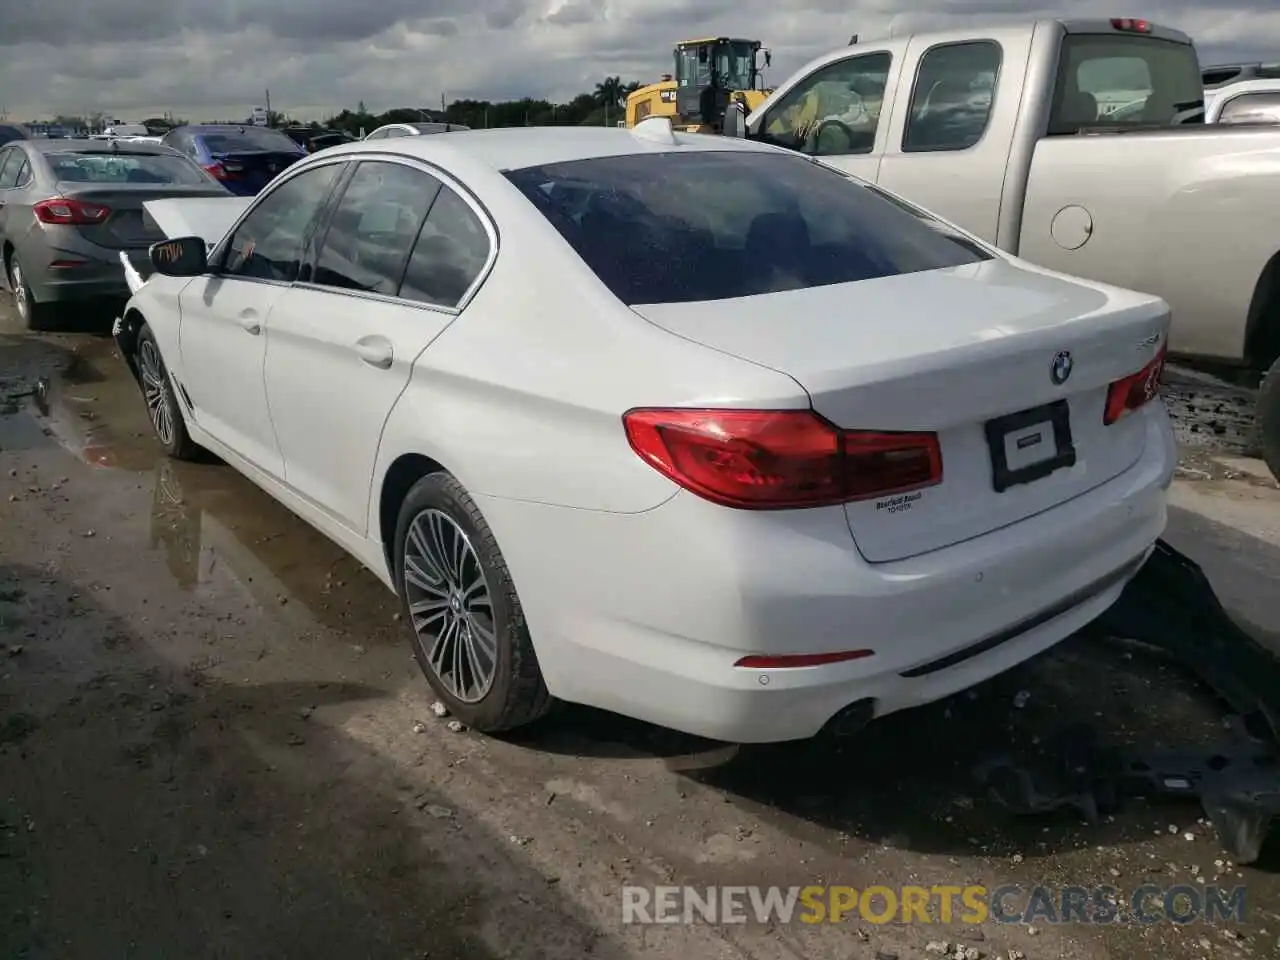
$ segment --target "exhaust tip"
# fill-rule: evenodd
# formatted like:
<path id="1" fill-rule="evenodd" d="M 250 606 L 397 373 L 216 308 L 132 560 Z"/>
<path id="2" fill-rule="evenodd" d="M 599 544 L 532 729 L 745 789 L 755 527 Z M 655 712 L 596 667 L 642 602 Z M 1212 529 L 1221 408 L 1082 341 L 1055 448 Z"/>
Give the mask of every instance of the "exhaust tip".
<path id="1" fill-rule="evenodd" d="M 822 728 L 821 734 L 826 737 L 837 738 L 847 738 L 860 733 L 874 717 L 876 702 L 872 699 L 863 699 L 848 705 L 833 715 Z"/>

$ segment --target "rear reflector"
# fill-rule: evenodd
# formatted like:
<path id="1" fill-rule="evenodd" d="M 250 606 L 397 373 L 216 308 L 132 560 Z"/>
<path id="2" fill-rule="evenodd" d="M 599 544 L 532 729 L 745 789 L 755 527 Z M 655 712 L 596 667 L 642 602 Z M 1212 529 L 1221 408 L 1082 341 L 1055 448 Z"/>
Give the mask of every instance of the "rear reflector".
<path id="1" fill-rule="evenodd" d="M 1128 32 L 1144 33 L 1150 33 L 1152 29 L 1151 23 L 1147 20 L 1131 18 L 1114 18 L 1110 21 L 1112 27 L 1117 30 Z"/>
<path id="2" fill-rule="evenodd" d="M 1110 425 L 1143 406 L 1159 394 L 1160 381 L 1166 356 L 1166 346 L 1162 346 L 1154 359 L 1137 372 L 1114 382 L 1109 386 L 1103 420 L 1104 424 Z"/>
<path id="3" fill-rule="evenodd" d="M 820 666 L 856 660 L 874 656 L 874 651 L 867 649 L 832 653 L 780 656 L 749 655 L 741 658 L 735 663 L 735 667 L 755 669 L 787 669 Z"/>
<path id="4" fill-rule="evenodd" d="M 739 509 L 778 509 L 824 506 L 900 493 L 935 485 L 942 481 L 942 457 L 935 433 L 854 431 L 840 429 L 811 410 L 657 409 L 631 410 L 622 417 L 629 442 L 640 457 L 677 484 L 710 501 Z"/>

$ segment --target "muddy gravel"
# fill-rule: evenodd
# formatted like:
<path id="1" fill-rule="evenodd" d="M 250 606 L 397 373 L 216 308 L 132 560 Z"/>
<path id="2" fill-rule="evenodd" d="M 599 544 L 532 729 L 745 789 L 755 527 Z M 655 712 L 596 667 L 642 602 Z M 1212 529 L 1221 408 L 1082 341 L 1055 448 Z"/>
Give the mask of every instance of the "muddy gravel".
<path id="1" fill-rule="evenodd" d="M 596 711 L 567 707 L 534 729 L 502 740 L 471 734 L 434 712 L 391 595 L 367 572 L 224 465 L 167 463 L 150 439 L 141 402 L 106 337 L 0 334 L 0 958 L 48 958 L 653 958 L 657 960 L 924 957 L 959 944 L 962 957 L 1269 957 L 1280 951 L 1280 855 L 1250 869 L 1229 864 L 1195 805 L 1132 803 L 1092 827 L 1070 813 L 1016 821 L 977 790 L 970 768 L 996 750 L 1034 751 L 1060 728 L 1086 722 L 1115 742 L 1154 744 L 1209 740 L 1222 735 L 1221 709 L 1179 673 L 1129 652 L 1080 638 L 968 695 L 884 720 L 853 740 L 753 749 L 707 743 Z M 879 924 L 634 926 L 621 923 L 621 885 L 987 884 L 1170 885 L 1247 884 L 1249 917 L 1243 925 L 1055 926 Z M 33 395 L 41 376 L 52 384 L 46 399 Z"/>

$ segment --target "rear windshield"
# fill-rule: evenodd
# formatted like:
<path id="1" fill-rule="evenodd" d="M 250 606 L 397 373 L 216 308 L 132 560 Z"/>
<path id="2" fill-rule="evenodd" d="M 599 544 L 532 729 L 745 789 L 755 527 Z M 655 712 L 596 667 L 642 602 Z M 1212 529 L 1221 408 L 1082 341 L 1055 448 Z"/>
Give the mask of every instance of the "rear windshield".
<path id="1" fill-rule="evenodd" d="M 540 210 L 615 295 L 629 305 L 726 299 L 953 267 L 992 258 L 983 248 L 918 211 L 831 169 L 796 155 L 736 151 L 651 153 L 561 163 L 509 171 L 506 176 Z"/>
<path id="2" fill-rule="evenodd" d="M 1074 34 L 1064 38 L 1058 78 L 1048 132 L 1052 135 L 1071 135 L 1083 128 L 1170 126 L 1176 123 L 1203 121 L 1203 80 L 1195 50 L 1191 45 L 1147 36 Z"/>
<path id="3" fill-rule="evenodd" d="M 270 129 L 247 127 L 242 130 L 216 131 L 201 131 L 197 134 L 202 138 L 207 149 L 213 154 L 223 154 L 262 151 L 298 153 L 298 147 L 293 140 L 281 132 Z"/>
<path id="4" fill-rule="evenodd" d="M 53 152 L 44 155 L 58 181 L 101 183 L 130 183 L 200 185 L 208 184 L 210 178 L 194 164 L 184 157 L 172 155 L 125 154 L 104 151 L 99 152 Z"/>

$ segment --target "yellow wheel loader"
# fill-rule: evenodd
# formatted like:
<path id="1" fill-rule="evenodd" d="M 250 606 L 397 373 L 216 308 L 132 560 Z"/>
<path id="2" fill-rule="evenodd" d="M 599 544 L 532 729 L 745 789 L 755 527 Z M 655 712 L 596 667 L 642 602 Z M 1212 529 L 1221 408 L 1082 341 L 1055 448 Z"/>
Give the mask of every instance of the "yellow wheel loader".
<path id="1" fill-rule="evenodd" d="M 700 133 L 720 133 L 728 103 L 739 102 L 748 113 L 762 103 L 769 93 L 762 83 L 763 67 L 771 66 L 771 53 L 759 41 L 720 37 L 678 42 L 674 50 L 675 71 L 658 82 L 638 89 L 627 97 L 625 126 L 632 127 L 650 117 L 670 117 L 674 129 Z"/>

